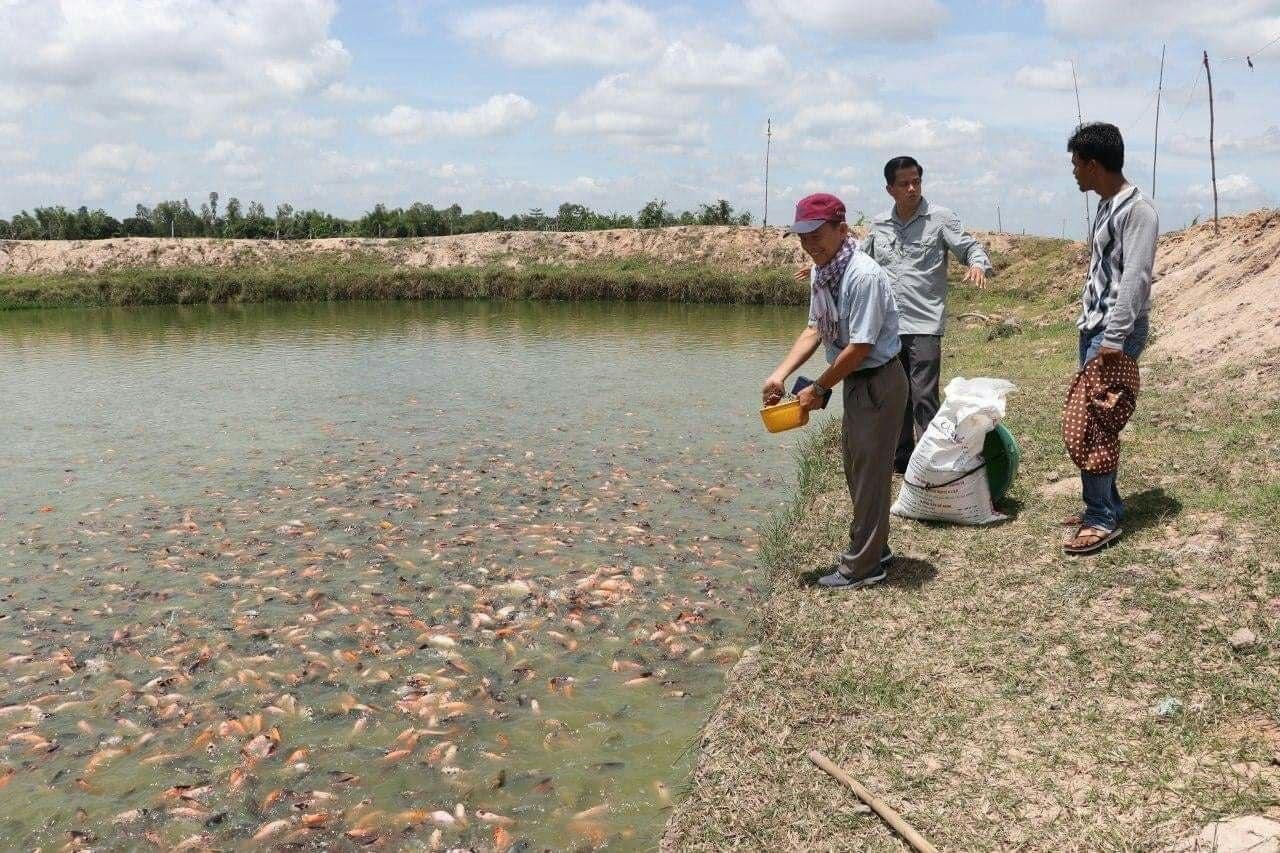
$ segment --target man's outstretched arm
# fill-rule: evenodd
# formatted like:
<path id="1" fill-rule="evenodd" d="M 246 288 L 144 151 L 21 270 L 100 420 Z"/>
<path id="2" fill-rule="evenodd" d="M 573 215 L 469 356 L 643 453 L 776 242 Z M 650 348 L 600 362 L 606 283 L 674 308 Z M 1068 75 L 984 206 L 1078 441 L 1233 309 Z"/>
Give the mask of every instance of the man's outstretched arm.
<path id="1" fill-rule="evenodd" d="M 762 399 L 765 405 L 771 405 L 781 398 L 785 392 L 784 384 L 787 378 L 810 358 L 821 343 L 821 338 L 816 328 L 809 326 L 804 329 L 797 338 L 788 354 L 773 372 L 766 380 L 762 389 Z"/>
<path id="2" fill-rule="evenodd" d="M 963 281 L 974 283 L 979 286 L 985 285 L 986 277 L 993 273 L 993 267 L 983 247 L 972 235 L 965 231 L 958 216 L 952 213 L 943 220 L 942 235 L 948 248 L 957 259 L 968 268 Z"/>

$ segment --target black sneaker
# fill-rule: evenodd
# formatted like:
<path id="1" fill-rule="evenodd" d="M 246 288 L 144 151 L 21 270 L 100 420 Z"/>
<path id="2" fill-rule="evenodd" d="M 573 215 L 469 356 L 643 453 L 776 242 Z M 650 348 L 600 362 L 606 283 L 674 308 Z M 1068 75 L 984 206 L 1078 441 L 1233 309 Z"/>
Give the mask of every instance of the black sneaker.
<path id="1" fill-rule="evenodd" d="M 870 573 L 860 578 L 851 577 L 838 570 L 832 572 L 819 578 L 816 583 L 820 587 L 827 589 L 860 589 L 872 586 L 886 578 L 887 574 L 882 563 L 878 564 Z"/>
<path id="2" fill-rule="evenodd" d="M 843 577 L 848 577 L 843 571 L 841 562 L 837 561 L 827 567 L 826 574 L 816 578 L 812 575 L 813 581 L 825 587 L 836 588 L 843 587 L 833 575 L 839 575 Z M 876 579 L 865 585 L 870 585 L 884 579 L 884 574 L 895 560 L 896 556 L 887 545 L 886 545 L 876 568 L 872 571 L 871 575 L 880 575 Z M 830 582 L 823 583 L 824 579 Z"/>

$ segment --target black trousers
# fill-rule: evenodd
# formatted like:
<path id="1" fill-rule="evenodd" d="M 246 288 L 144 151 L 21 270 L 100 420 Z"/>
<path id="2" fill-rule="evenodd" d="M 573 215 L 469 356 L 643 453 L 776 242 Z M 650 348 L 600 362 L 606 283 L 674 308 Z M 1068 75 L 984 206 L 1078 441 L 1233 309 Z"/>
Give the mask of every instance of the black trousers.
<path id="1" fill-rule="evenodd" d="M 909 393 L 904 412 L 901 430 L 895 456 L 895 470 L 900 473 L 905 472 L 917 440 L 923 433 L 940 407 L 939 381 L 940 377 L 942 336 L 937 335 L 907 334 L 900 336 L 901 346 L 899 358 L 906 372 L 909 384 Z"/>

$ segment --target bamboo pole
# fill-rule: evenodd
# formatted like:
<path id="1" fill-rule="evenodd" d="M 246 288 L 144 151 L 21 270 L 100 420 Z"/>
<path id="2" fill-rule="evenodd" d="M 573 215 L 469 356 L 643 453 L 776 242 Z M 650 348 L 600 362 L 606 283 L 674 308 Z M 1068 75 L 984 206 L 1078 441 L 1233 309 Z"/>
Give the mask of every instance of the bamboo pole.
<path id="1" fill-rule="evenodd" d="M 1156 196 L 1156 166 L 1158 155 L 1159 124 L 1161 104 L 1163 75 L 1167 45 L 1162 45 L 1162 54 L 1156 103 L 1155 124 L 1153 147 L 1151 197 L 1154 202 Z"/>
<path id="2" fill-rule="evenodd" d="M 860 784 L 839 767 L 817 751 L 809 751 L 808 756 L 811 761 L 830 775 L 848 787 L 867 805 L 871 808 L 919 853 L 937 853 L 937 849 L 895 811 Z"/>
<path id="3" fill-rule="evenodd" d="M 1218 234 L 1218 193 L 1216 181 L 1216 159 L 1214 149 L 1214 105 L 1211 72 L 1207 52 L 1204 50 L 1203 57 L 1204 67 L 1205 67 L 1208 86 L 1210 111 L 1210 127 L 1209 138 L 1211 161 L 1211 170 L 1214 205 L 1214 234 Z"/>

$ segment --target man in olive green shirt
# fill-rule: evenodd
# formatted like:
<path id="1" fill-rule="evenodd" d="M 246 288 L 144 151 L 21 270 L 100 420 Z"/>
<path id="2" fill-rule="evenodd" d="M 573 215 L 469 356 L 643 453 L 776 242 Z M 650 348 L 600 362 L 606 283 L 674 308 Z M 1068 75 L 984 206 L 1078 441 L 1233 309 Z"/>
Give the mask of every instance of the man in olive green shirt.
<path id="1" fill-rule="evenodd" d="M 922 197 L 922 166 L 911 157 L 895 157 L 885 165 L 886 190 L 895 201 L 893 209 L 873 220 L 859 248 L 883 266 L 891 280 L 900 318 L 901 359 L 911 384 L 895 459 L 895 470 L 904 474 L 919 435 L 923 433 L 940 406 L 941 340 L 945 327 L 948 250 L 968 269 L 963 280 L 982 287 L 993 268 L 982 246 L 963 229 L 958 216 L 948 209 L 931 205 Z"/>

